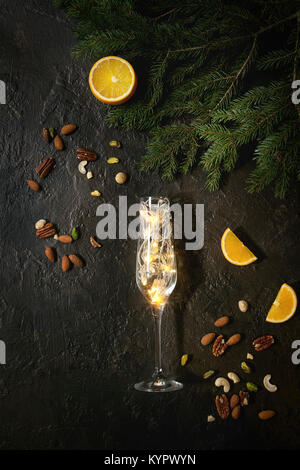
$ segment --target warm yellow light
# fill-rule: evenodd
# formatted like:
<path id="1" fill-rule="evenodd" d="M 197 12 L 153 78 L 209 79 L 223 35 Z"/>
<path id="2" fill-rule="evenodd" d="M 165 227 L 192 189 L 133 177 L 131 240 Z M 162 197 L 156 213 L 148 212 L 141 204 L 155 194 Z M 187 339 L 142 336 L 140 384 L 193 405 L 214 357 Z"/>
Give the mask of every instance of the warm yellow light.
<path id="1" fill-rule="evenodd" d="M 157 294 L 151 299 L 153 304 L 155 304 L 159 305 L 165 303 L 165 299 L 161 296 L 160 296 Z"/>
<path id="2" fill-rule="evenodd" d="M 147 263 L 152 263 L 155 258 L 156 257 L 154 257 L 151 255 L 146 255 L 144 258 L 144 262 Z"/>
<path id="3" fill-rule="evenodd" d="M 171 266 L 167 265 L 163 265 L 163 270 L 166 272 L 175 272 L 175 269 Z"/>

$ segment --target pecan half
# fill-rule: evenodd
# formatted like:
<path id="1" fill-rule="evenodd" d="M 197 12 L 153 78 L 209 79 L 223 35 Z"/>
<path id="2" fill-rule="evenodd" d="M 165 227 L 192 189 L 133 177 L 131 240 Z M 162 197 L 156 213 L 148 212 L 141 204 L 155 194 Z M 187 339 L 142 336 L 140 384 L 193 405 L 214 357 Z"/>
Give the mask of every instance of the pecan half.
<path id="1" fill-rule="evenodd" d="M 54 167 L 55 163 L 54 159 L 49 157 L 46 157 L 40 165 L 36 168 L 36 172 L 37 172 L 41 179 L 47 176 L 53 167 Z"/>
<path id="2" fill-rule="evenodd" d="M 91 161 L 95 161 L 97 158 L 97 157 L 96 153 L 90 150 L 83 148 L 78 148 L 77 151 L 77 158 L 81 160 Z"/>
<path id="3" fill-rule="evenodd" d="M 43 128 L 42 133 L 44 140 L 48 143 L 50 143 L 51 139 L 51 137 L 48 129 L 47 128 Z"/>
<path id="4" fill-rule="evenodd" d="M 258 338 L 253 341 L 253 345 L 256 351 L 261 351 L 266 349 L 270 347 L 274 342 L 274 337 L 270 335 L 266 335 Z"/>
<path id="5" fill-rule="evenodd" d="M 216 406 L 217 410 L 218 413 L 222 420 L 223 419 L 227 419 L 230 413 L 230 408 L 228 399 L 226 395 L 224 394 L 220 395 L 217 395 L 215 401 Z"/>
<path id="6" fill-rule="evenodd" d="M 249 393 L 244 391 L 240 391 L 239 393 L 240 403 L 242 407 L 247 406 L 248 406 L 249 402 L 249 397 L 250 397 Z"/>
<path id="7" fill-rule="evenodd" d="M 36 236 L 43 239 L 52 237 L 56 234 L 56 230 L 52 223 L 46 223 L 42 228 L 37 230 L 36 232 Z"/>
<path id="8" fill-rule="evenodd" d="M 224 339 L 223 335 L 219 335 L 216 339 L 213 345 L 212 351 L 214 356 L 217 357 L 221 356 L 224 353 L 228 346 L 227 345 Z"/>

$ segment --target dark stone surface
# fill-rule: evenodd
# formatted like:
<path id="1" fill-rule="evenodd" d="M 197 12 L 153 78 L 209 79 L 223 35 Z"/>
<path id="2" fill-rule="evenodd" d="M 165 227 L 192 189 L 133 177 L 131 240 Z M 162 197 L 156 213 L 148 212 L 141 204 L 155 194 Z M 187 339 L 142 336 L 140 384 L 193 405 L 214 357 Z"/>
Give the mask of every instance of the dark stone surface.
<path id="1" fill-rule="evenodd" d="M 300 313 L 284 325 L 265 324 L 266 313 L 283 281 L 296 287 L 299 280 L 298 249 L 299 223 L 297 194 L 295 188 L 283 202 L 274 198 L 270 189 L 258 195 L 248 195 L 244 189 L 244 181 L 253 163 L 244 163 L 228 179 L 220 191 L 211 194 L 204 189 L 204 174 L 198 171 L 171 184 L 162 183 L 157 175 L 140 175 L 136 164 L 143 153 L 146 137 L 138 134 L 108 129 L 104 122 L 106 108 L 90 94 L 87 79 L 91 62 L 73 61 L 70 54 L 73 41 L 70 21 L 48 1 L 28 0 L 0 0 L 0 78 L 7 82 L 8 104 L 0 106 L 1 268 L 0 337 L 7 345 L 7 365 L 0 365 L 0 447 L 28 449 L 66 448 L 135 449 L 297 448 L 300 444 L 299 409 L 300 389 L 299 368 L 291 363 L 291 342 L 300 338 Z M 103 201 L 118 204 L 118 195 L 127 195 L 131 204 L 143 195 L 166 194 L 173 200 L 205 204 L 205 246 L 200 252 L 186 252 L 178 245 L 179 280 L 170 306 L 163 319 L 164 364 L 166 371 L 185 381 L 185 390 L 173 394 L 151 395 L 136 392 L 132 385 L 152 372 L 152 322 L 150 313 L 135 284 L 135 241 L 104 241 L 102 249 L 94 250 L 89 243 L 89 236 L 95 233 L 97 200 L 88 195 L 94 187 L 103 192 Z M 269 350 L 255 355 L 255 370 L 249 379 L 261 386 L 259 391 L 239 421 L 229 420 L 206 425 L 207 414 L 216 414 L 214 406 L 215 389 L 212 378 L 204 383 L 198 377 L 208 369 L 214 369 L 223 375 L 232 370 L 239 372 L 240 363 L 251 350 L 251 340 L 264 333 L 274 334 L 277 343 Z M 81 227 L 81 238 L 71 246 L 57 246 L 58 258 L 69 252 L 77 252 L 85 258 L 86 268 L 63 273 L 58 262 L 50 264 L 44 256 L 45 246 L 55 246 L 57 242 L 35 239 L 34 223 L 42 217 L 57 223 L 60 233 L 69 233 L 74 225 Z M 250 238 L 260 256 L 260 262 L 244 268 L 234 267 L 224 259 L 220 250 L 220 237 L 227 225 Z M 244 335 L 243 341 L 218 359 L 200 345 L 202 334 L 215 330 L 213 320 L 228 313 L 233 319 L 224 330 L 226 336 L 238 331 Z M 57 126 L 74 121 L 80 128 L 75 134 L 64 139 L 67 149 L 63 152 L 56 151 L 41 139 L 42 126 Z M 90 147 L 102 156 L 92 167 L 96 177 L 89 181 L 78 173 L 74 149 L 79 145 Z M 34 169 L 43 158 L 52 155 L 58 165 L 42 183 L 43 191 L 35 194 L 26 187 L 25 179 L 35 177 Z M 130 173 L 128 185 L 118 186 L 114 181 L 115 167 L 106 165 L 105 158 L 117 154 L 121 160 L 120 168 Z M 278 416 L 266 424 L 257 420 L 257 410 L 270 407 L 278 411 Z M 262 388 L 262 377 L 270 372 L 279 392 L 271 394 Z M 181 353 L 193 353 L 193 361 L 182 371 L 179 365 Z M 237 300 L 246 298 L 252 306 L 247 313 L 238 312 Z M 119 151 L 110 150 L 108 142 L 112 137 L 122 141 L 124 147 Z"/>

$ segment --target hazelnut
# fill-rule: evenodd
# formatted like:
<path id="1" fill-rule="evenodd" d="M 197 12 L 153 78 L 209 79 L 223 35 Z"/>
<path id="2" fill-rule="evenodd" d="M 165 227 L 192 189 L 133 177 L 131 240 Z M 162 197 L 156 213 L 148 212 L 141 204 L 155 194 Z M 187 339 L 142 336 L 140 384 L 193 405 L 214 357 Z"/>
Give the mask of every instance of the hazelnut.
<path id="1" fill-rule="evenodd" d="M 127 177 L 126 173 L 122 172 L 119 172 L 115 177 L 116 182 L 119 184 L 124 184 L 126 182 L 127 178 Z"/>
<path id="2" fill-rule="evenodd" d="M 240 311 L 245 312 L 248 310 L 248 302 L 244 300 L 240 300 L 238 303 L 238 304 Z"/>

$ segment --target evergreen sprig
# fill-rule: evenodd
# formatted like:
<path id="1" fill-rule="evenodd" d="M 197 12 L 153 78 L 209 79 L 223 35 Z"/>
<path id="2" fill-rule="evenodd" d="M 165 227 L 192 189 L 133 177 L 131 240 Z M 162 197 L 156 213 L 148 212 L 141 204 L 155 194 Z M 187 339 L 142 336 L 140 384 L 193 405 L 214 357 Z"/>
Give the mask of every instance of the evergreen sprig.
<path id="1" fill-rule="evenodd" d="M 179 173 L 185 174 L 198 164 L 207 171 L 207 187 L 212 190 L 219 188 L 223 172 L 231 172 L 238 161 L 240 148 L 254 142 L 256 147 L 253 156 L 256 165 L 247 182 L 249 192 L 259 191 L 271 183 L 277 196 L 283 197 L 292 180 L 299 179 L 300 138 L 299 133 L 299 110 L 291 101 L 291 82 L 299 78 L 300 34 L 300 0 L 164 0 L 58 0 L 57 5 L 64 8 L 68 15 L 76 19 L 75 32 L 79 40 L 73 51 L 75 56 L 86 56 L 96 59 L 106 55 L 120 55 L 132 61 L 139 74 L 139 90 L 129 102 L 109 109 L 107 118 L 110 126 L 151 131 L 146 155 L 142 159 L 141 168 L 149 172 L 159 167 L 163 178 L 171 179 Z"/>

